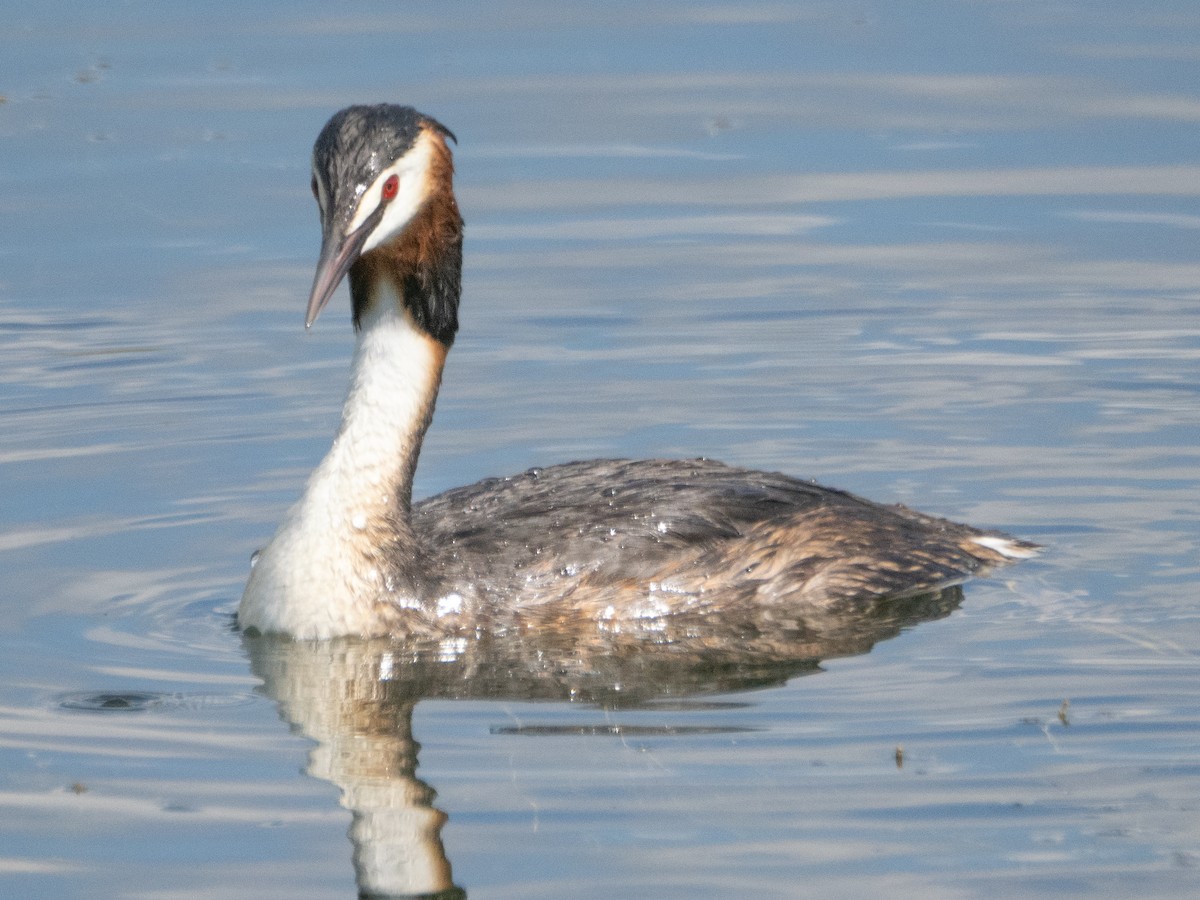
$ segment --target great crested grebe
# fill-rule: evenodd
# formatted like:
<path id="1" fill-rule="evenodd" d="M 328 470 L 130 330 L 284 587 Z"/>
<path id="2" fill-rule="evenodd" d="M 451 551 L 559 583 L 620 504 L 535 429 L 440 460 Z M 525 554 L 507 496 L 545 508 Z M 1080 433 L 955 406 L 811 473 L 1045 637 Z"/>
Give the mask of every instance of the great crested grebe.
<path id="1" fill-rule="evenodd" d="M 382 105 L 343 108 L 328 121 L 314 144 L 312 188 L 320 209 L 323 239 L 305 322 L 310 327 L 348 272 L 357 345 L 342 420 L 331 449 L 253 567 L 237 615 L 244 629 L 316 639 L 344 636 L 440 637 L 495 625 L 503 628 L 588 622 L 609 630 L 665 617 L 824 608 L 940 589 L 1002 562 L 1034 554 L 1033 544 L 776 474 L 731 467 L 711 460 L 598 460 L 563 464 L 459 488 L 413 504 L 410 494 L 421 443 L 431 420 L 443 366 L 457 329 L 463 225 L 453 191 L 452 132 L 408 106 Z"/>

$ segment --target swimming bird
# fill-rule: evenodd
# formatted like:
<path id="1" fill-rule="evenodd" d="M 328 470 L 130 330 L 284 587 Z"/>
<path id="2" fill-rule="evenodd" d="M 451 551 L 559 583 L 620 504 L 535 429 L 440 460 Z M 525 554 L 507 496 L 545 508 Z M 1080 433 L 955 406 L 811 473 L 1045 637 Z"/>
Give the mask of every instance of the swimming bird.
<path id="1" fill-rule="evenodd" d="M 943 589 L 995 565 L 1033 554 L 1035 546 L 997 532 L 984 531 L 779 474 L 740 468 L 705 459 L 598 460 L 571 462 L 489 479 L 414 503 L 411 490 L 421 444 L 432 417 L 444 363 L 458 329 L 463 225 L 453 188 L 452 133 L 436 120 L 407 106 L 385 104 L 344 108 L 332 117 L 317 137 L 312 158 L 312 189 L 320 211 L 322 243 L 307 310 L 309 328 L 348 274 L 356 341 L 350 386 L 334 443 L 254 564 L 237 613 L 242 629 L 312 640 L 354 635 L 420 639 L 498 628 L 639 628 L 655 621 L 742 615 L 749 621 L 793 613 Z"/>

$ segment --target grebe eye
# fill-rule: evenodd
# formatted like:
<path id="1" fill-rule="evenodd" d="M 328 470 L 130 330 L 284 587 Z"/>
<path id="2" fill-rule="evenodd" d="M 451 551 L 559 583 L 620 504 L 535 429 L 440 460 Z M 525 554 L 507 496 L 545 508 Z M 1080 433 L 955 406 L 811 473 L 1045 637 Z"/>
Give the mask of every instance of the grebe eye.
<path id="1" fill-rule="evenodd" d="M 389 201 L 395 198 L 398 193 L 399 180 L 397 175 L 393 174 L 385 181 L 382 187 L 382 197 L 384 201 Z"/>

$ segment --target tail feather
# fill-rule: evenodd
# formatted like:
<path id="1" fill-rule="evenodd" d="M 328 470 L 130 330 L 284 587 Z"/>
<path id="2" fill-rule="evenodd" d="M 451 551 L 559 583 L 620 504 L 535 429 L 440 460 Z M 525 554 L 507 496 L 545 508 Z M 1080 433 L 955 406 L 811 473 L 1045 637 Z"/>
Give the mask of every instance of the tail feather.
<path id="1" fill-rule="evenodd" d="M 1040 550 L 1040 546 L 1029 542 L 998 534 L 984 534 L 970 538 L 972 542 L 993 552 L 1006 559 L 1025 559 L 1037 556 Z"/>

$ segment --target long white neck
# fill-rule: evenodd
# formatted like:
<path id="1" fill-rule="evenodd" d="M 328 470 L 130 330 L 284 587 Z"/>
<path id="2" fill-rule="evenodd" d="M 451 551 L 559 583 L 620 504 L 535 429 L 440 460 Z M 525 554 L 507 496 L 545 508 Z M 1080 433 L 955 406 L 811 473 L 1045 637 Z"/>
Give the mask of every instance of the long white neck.
<path id="1" fill-rule="evenodd" d="M 289 511 L 271 542 L 259 555 L 242 599 L 238 614 L 240 626 L 266 632 L 286 632 L 298 638 L 318 638 L 344 634 L 371 634 L 379 627 L 381 598 L 404 604 L 407 598 L 391 596 L 398 586 L 389 583 L 391 568 L 382 554 L 412 540 L 408 519 L 412 478 L 424 433 L 432 413 L 445 357 L 445 347 L 416 327 L 386 279 L 379 283 L 361 319 L 351 383 L 338 433 L 328 454 L 312 474 L 299 501 Z"/>

